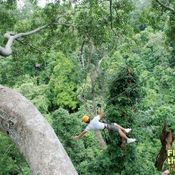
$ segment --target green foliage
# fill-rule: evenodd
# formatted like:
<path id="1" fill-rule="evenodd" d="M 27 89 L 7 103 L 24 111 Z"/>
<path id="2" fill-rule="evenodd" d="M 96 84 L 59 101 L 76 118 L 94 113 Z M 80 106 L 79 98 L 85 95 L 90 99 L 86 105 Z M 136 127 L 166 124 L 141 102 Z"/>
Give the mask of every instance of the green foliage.
<path id="1" fill-rule="evenodd" d="M 92 39 L 95 44 L 96 45 L 100 44 L 104 42 L 108 39 L 108 33 L 106 33 L 106 29 L 110 24 L 108 18 L 108 14 L 106 10 L 102 5 L 97 3 L 95 1 L 91 3 L 88 3 L 86 7 L 82 10 L 77 9 L 78 13 L 77 14 L 76 20 L 78 33 L 81 37 L 89 39 Z M 78 8 L 82 8 L 81 6 Z"/>
<path id="2" fill-rule="evenodd" d="M 162 130 L 163 121 L 167 121 L 169 130 L 175 130 L 175 95 L 174 60 L 175 46 L 175 16 L 173 12 L 163 7 L 155 1 L 117 0 L 112 1 L 111 12 L 109 1 L 99 1 L 101 0 L 75 2 L 74 7 L 71 2 L 65 1 L 61 4 L 57 2 L 48 4 L 45 8 L 38 7 L 36 1 L 26 1 L 23 9 L 18 9 L 15 1 L 0 1 L 0 14 L 1 28 L 0 45 L 4 46 L 6 42 L 2 36 L 6 31 L 27 32 L 45 24 L 50 24 L 48 28 L 27 37 L 21 38 L 20 41 L 15 41 L 12 47 L 13 53 L 9 58 L 1 58 L 0 65 L 0 84 L 16 89 L 30 100 L 50 122 L 80 175 L 104 175 L 108 174 L 115 175 L 127 175 L 132 174 L 136 175 L 161 174 L 154 168 L 154 163 L 161 146 L 159 136 Z M 98 102 L 102 104 L 108 122 L 116 122 L 125 127 L 132 127 L 132 132 L 129 137 L 136 137 L 138 143 L 121 148 L 121 142 L 118 133 L 101 133 L 107 141 L 107 149 L 102 151 L 94 133 L 88 133 L 87 136 L 78 141 L 73 140 L 72 136 L 77 135 L 84 127 L 81 122 L 81 116 L 90 112 L 85 107 L 94 112 L 94 105 Z M 11 142 L 1 134 L 0 157 L 0 175 L 17 174 L 29 174 L 28 166 Z M 166 5 L 175 9 L 175 2 L 160 0 Z M 77 96 L 83 96 L 84 104 L 79 102 Z M 91 76 L 95 76 L 95 83 L 91 81 Z"/>
<path id="3" fill-rule="evenodd" d="M 77 103 L 76 100 L 76 94 L 77 86 L 75 78 L 76 78 L 76 70 L 71 60 L 67 58 L 64 54 L 60 53 L 59 52 L 56 56 L 56 64 L 54 68 L 49 82 L 51 91 L 53 98 L 53 103 L 59 106 L 68 107 L 73 109 L 76 108 Z"/>
<path id="4" fill-rule="evenodd" d="M 135 75 L 130 67 L 125 67 L 118 75 L 118 76 L 115 75 L 112 80 L 109 86 L 109 91 L 108 102 L 106 108 L 106 117 L 109 122 L 116 122 L 123 126 L 125 126 L 125 129 L 129 124 L 129 127 L 133 128 L 134 126 L 135 121 L 132 117 L 133 113 L 134 112 L 132 111 L 137 109 L 133 108 L 137 100 L 136 100 L 139 96 L 139 91 L 137 87 L 137 80 L 136 75 Z M 107 150 L 107 155 L 113 163 L 108 165 L 109 169 L 113 169 L 112 173 L 116 173 L 117 172 L 121 174 L 128 174 L 131 169 L 134 170 L 134 165 L 137 161 L 136 160 L 136 146 L 134 145 L 128 145 L 123 151 L 121 148 L 121 142 L 119 136 L 118 137 L 116 133 L 109 133 L 111 140 L 112 140 Z"/>
<path id="5" fill-rule="evenodd" d="M 22 81 L 22 85 L 20 81 L 20 85 L 16 85 L 16 89 L 27 98 L 32 101 L 32 102 L 38 109 L 44 113 L 47 113 L 48 109 L 48 107 L 50 103 L 48 99 L 47 94 L 48 86 L 43 84 L 41 85 L 37 85 L 37 80 L 38 79 L 34 78 L 33 79 L 26 75 L 24 78 L 26 78 Z"/>
<path id="6" fill-rule="evenodd" d="M 86 111 L 80 109 L 79 112 L 73 114 L 69 114 L 65 109 L 59 108 L 59 109 L 55 111 L 52 115 L 53 120 L 53 124 L 52 125 L 55 131 L 63 145 L 70 157 L 77 169 L 79 173 L 80 174 L 85 174 L 89 171 L 88 169 L 88 165 L 91 161 L 95 160 L 95 157 L 99 154 L 100 154 L 97 141 L 94 138 L 94 137 L 93 133 L 88 133 L 88 134 L 85 138 L 81 138 L 83 139 L 78 141 L 73 140 L 73 136 L 77 135 L 83 128 L 80 118 L 85 112 Z"/>
<path id="7" fill-rule="evenodd" d="M 12 142 L 7 137 L 7 136 L 0 134 L 0 140 L 1 138 L 0 147 L 0 160 L 1 162 L 0 171 L 2 175 L 18 174 L 21 175 L 29 175 L 30 171 L 28 166 L 22 155 L 20 154 L 18 150 Z"/>
<path id="8" fill-rule="evenodd" d="M 136 85 L 137 81 L 137 77 L 135 76 L 133 71 L 129 68 L 124 68 L 117 77 L 115 75 L 114 77 L 111 81 L 111 83 L 109 89 L 109 93 L 110 95 L 109 100 L 109 104 L 117 105 L 116 104 L 123 106 L 130 105 L 134 105 L 139 97 L 138 88 Z"/>

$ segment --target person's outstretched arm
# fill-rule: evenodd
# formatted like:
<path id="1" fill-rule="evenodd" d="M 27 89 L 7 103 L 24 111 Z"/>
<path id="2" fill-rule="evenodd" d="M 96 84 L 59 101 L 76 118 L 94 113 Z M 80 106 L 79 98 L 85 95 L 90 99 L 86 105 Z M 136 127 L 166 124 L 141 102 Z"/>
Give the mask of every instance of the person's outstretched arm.
<path id="1" fill-rule="evenodd" d="M 83 131 L 78 135 L 73 137 L 74 140 L 78 140 L 82 137 L 88 132 L 84 130 L 85 131 Z"/>
<path id="2" fill-rule="evenodd" d="M 99 112 L 98 117 L 99 115 L 99 119 L 100 121 L 103 117 L 104 119 L 104 112 Z"/>

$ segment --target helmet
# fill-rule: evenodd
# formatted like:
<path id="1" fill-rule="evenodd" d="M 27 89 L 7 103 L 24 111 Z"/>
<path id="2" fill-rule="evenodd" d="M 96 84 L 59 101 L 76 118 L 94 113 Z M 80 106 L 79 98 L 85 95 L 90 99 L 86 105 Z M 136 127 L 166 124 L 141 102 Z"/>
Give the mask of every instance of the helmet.
<path id="1" fill-rule="evenodd" d="M 82 117 L 82 122 L 87 123 L 89 122 L 90 118 L 89 116 L 85 115 Z"/>

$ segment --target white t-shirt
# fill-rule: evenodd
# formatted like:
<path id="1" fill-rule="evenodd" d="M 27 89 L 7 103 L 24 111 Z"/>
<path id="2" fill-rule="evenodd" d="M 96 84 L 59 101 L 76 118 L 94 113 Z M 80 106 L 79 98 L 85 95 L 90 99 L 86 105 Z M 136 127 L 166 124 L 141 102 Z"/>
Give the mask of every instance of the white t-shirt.
<path id="1" fill-rule="evenodd" d="M 85 129 L 85 131 L 89 131 L 94 130 L 92 131 L 103 130 L 104 129 L 106 124 L 99 121 L 100 120 L 100 116 L 98 115 L 92 119 Z"/>

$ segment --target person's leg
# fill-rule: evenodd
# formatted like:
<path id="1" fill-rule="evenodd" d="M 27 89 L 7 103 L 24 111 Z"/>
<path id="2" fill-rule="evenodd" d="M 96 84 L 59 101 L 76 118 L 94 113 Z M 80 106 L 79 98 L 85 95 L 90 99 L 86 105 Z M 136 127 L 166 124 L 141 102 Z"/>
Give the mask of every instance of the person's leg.
<path id="1" fill-rule="evenodd" d="M 124 133 L 128 133 L 132 130 L 129 128 L 124 128 L 120 125 L 116 123 L 114 123 L 114 127 L 115 126 L 119 129 L 121 129 Z"/>
<path id="2" fill-rule="evenodd" d="M 114 127 L 115 126 L 119 129 L 120 129 L 124 132 L 125 132 L 125 128 L 124 128 L 118 124 L 116 123 L 114 123 Z"/>
<path id="3" fill-rule="evenodd" d="M 132 143 L 136 141 L 136 139 L 128 138 L 125 133 L 126 132 L 122 132 L 124 131 L 119 127 L 117 127 L 115 123 L 111 124 L 107 124 L 107 129 L 113 131 L 118 131 L 119 134 L 122 139 L 122 141 L 123 143 L 126 139 L 127 143 Z M 124 128 L 123 128 L 124 130 L 126 129 Z M 120 126 L 119 124 L 118 126 Z"/>
<path id="4" fill-rule="evenodd" d="M 121 127 L 122 126 L 115 124 L 117 123 L 112 123 L 114 124 L 108 124 L 107 126 L 108 130 L 115 131 L 117 131 L 122 139 L 123 139 L 127 140 L 128 138 L 125 133 L 125 129 Z"/>
<path id="5" fill-rule="evenodd" d="M 123 129 L 122 131 L 119 127 L 118 129 L 118 132 L 120 136 L 122 139 L 122 140 L 125 139 L 127 140 L 128 138 L 123 131 Z"/>
<path id="6" fill-rule="evenodd" d="M 124 132 L 119 128 L 118 127 L 118 132 L 122 140 L 122 144 L 124 144 L 126 139 L 127 143 L 132 143 L 136 141 L 136 139 L 134 138 L 128 138 Z"/>

